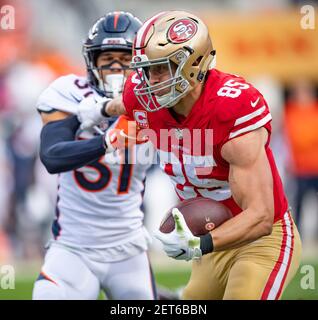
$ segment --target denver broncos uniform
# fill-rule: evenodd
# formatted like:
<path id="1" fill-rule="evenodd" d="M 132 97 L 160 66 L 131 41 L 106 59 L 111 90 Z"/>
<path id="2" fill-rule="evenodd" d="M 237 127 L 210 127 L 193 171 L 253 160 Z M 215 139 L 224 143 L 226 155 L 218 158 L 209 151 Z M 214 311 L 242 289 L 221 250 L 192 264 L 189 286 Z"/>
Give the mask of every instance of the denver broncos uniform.
<path id="1" fill-rule="evenodd" d="M 170 176 L 180 200 L 198 197 L 207 197 L 224 203 L 231 211 L 234 217 L 242 211 L 232 197 L 228 182 L 229 165 L 221 156 L 222 146 L 228 141 L 262 127 L 268 131 L 268 139 L 265 148 L 273 179 L 274 215 L 274 224 L 272 234 L 240 248 L 205 255 L 200 262 L 194 261 L 191 279 L 184 293 L 184 298 L 197 299 L 238 299 L 243 298 L 260 299 L 278 299 L 283 289 L 298 269 L 301 248 L 299 236 L 290 214 L 282 185 L 269 144 L 271 132 L 271 115 L 266 102 L 261 94 L 241 77 L 221 72 L 214 69 L 208 72 L 202 93 L 187 117 L 176 114 L 173 110 L 164 108 L 154 112 L 147 112 L 134 97 L 133 90 L 137 82 L 136 74 L 127 80 L 124 91 L 124 104 L 129 115 L 136 120 L 140 127 L 154 130 L 156 134 L 149 136 L 158 151 L 161 168 Z M 256 285 L 252 280 L 255 276 L 262 280 Z"/>
<path id="2" fill-rule="evenodd" d="M 153 295 L 150 268 L 146 251 L 148 247 L 149 236 L 143 225 L 144 214 L 141 210 L 142 198 L 146 173 L 151 164 L 135 165 L 128 161 L 128 153 L 124 162 L 119 159 L 124 156 L 119 150 L 114 153 L 108 153 L 97 161 L 79 169 L 60 173 L 58 179 L 58 194 L 56 206 L 56 217 L 52 226 L 53 237 L 42 269 L 41 276 L 60 285 L 70 282 L 75 289 L 79 286 L 86 286 L 84 290 L 78 290 L 79 294 L 84 294 L 78 298 L 91 299 L 97 298 L 100 285 L 109 296 L 116 299 L 123 299 L 129 297 L 145 299 L 153 299 Z M 79 102 L 90 95 L 98 96 L 97 92 L 88 84 L 86 78 L 71 75 L 67 75 L 56 80 L 43 92 L 38 101 L 37 109 L 42 112 L 51 112 L 55 110 L 76 114 Z M 93 137 L 93 132 L 78 130 L 76 139 L 88 139 Z M 61 259 L 67 268 L 60 268 Z M 70 297 L 77 298 L 75 290 Z M 135 148 L 146 148 L 145 144 Z M 70 296 L 65 292 L 65 298 Z"/>

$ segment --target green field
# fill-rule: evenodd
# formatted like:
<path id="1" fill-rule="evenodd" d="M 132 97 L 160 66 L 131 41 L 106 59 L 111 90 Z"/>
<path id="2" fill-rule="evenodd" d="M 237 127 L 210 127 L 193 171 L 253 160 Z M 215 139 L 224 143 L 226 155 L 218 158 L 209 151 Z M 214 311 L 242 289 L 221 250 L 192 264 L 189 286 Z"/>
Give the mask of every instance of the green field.
<path id="1" fill-rule="evenodd" d="M 301 267 L 298 271 L 297 274 L 286 290 L 282 298 L 291 300 L 308 299 L 312 300 L 317 299 L 318 301 L 318 282 L 317 278 L 318 272 L 318 263 L 313 263 L 309 261 L 303 264 L 312 265 L 315 269 L 315 289 L 309 289 L 305 290 L 301 288 L 301 280 L 304 275 L 300 273 Z M 17 275 L 15 283 L 15 289 L 9 289 L 5 290 L 0 288 L 0 300 L 26 300 L 31 299 L 31 294 L 34 280 L 37 276 L 37 272 L 30 272 L 28 276 L 20 277 Z M 188 279 L 190 274 L 189 271 L 159 271 L 155 272 L 155 277 L 158 284 L 171 289 L 175 289 L 184 286 Z"/>

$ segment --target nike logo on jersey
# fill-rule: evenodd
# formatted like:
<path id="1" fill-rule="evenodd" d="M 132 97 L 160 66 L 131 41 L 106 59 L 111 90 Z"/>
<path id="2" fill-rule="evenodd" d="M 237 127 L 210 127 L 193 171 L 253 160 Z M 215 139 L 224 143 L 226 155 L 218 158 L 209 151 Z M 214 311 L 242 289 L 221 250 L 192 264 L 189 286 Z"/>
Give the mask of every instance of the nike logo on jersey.
<path id="1" fill-rule="evenodd" d="M 136 137 L 128 135 L 124 132 L 124 129 L 121 129 L 119 133 L 120 135 L 121 136 L 125 138 L 132 139 L 136 140 Z"/>
<path id="2" fill-rule="evenodd" d="M 187 252 L 183 249 L 180 249 L 181 253 L 175 256 L 174 258 L 176 258 L 181 256 Z"/>
<path id="3" fill-rule="evenodd" d="M 125 129 L 121 129 L 119 133 L 120 135 L 121 136 L 125 138 L 138 141 L 137 143 L 140 142 L 140 143 L 143 142 L 147 142 L 149 138 L 146 136 L 141 137 L 137 139 L 137 137 L 131 136 L 126 134 L 124 130 Z"/>
<path id="4" fill-rule="evenodd" d="M 260 98 L 259 96 L 255 102 L 252 102 L 251 100 L 251 105 L 254 109 L 258 103 L 260 99 Z"/>

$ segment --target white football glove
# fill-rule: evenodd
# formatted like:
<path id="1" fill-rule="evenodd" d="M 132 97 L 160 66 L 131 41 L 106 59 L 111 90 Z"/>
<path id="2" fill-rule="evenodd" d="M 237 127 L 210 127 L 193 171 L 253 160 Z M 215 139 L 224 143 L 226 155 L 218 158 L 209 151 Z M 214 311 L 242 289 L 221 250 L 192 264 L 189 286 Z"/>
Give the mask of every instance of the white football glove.
<path id="1" fill-rule="evenodd" d="M 199 259 L 203 256 L 200 247 L 200 238 L 193 235 L 188 227 L 184 218 L 181 212 L 176 208 L 172 209 L 172 214 L 175 222 L 175 226 L 174 230 L 170 233 L 163 233 L 158 230 L 154 235 L 158 239 L 163 243 L 163 248 L 168 256 L 178 260 L 184 260 L 188 261 L 194 259 Z"/>
<path id="2" fill-rule="evenodd" d="M 101 115 L 101 111 L 104 106 L 105 102 L 109 101 L 112 99 L 106 97 L 101 99 L 97 102 L 95 97 L 91 96 L 86 98 L 81 101 L 78 107 L 78 118 L 81 123 L 80 127 L 82 130 L 89 129 L 96 125 L 100 124 L 100 123 L 104 118 L 102 114 Z"/>

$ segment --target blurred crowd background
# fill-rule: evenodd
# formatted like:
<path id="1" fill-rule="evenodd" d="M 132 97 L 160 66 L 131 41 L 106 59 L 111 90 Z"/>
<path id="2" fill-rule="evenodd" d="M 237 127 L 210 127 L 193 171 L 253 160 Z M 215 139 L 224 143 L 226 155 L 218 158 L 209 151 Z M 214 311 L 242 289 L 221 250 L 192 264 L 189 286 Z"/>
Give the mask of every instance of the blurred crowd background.
<path id="1" fill-rule="evenodd" d="M 143 20 L 162 10 L 183 9 L 196 13 L 208 24 L 217 54 L 217 68 L 224 71 L 243 75 L 261 91 L 267 100 L 274 118 L 273 125 L 272 146 L 293 213 L 302 235 L 305 254 L 318 256 L 318 147 L 318 7 L 316 2 L 284 0 L 206 0 L 202 1 L 182 0 L 171 1 L 139 0 L 122 1 L 106 0 L 50 0 L 6 1 L 0 0 L 0 9 L 5 5 L 12 5 L 15 10 L 15 30 L 0 30 L 0 265 L 10 261 L 40 261 L 44 252 L 44 244 L 50 236 L 50 226 L 54 216 L 54 206 L 56 194 L 56 176 L 49 175 L 39 161 L 38 150 L 41 121 L 35 109 L 36 97 L 56 78 L 67 73 L 85 74 L 84 61 L 81 54 L 81 46 L 89 28 L 98 17 L 111 10 L 123 10 L 130 11 Z M 155 169 L 149 176 L 145 196 L 146 222 L 151 232 L 157 227 L 162 216 L 176 201 L 169 180 Z M 305 5 L 313 5 L 316 13 L 314 29 L 301 29 L 302 14 L 300 8 Z"/>

